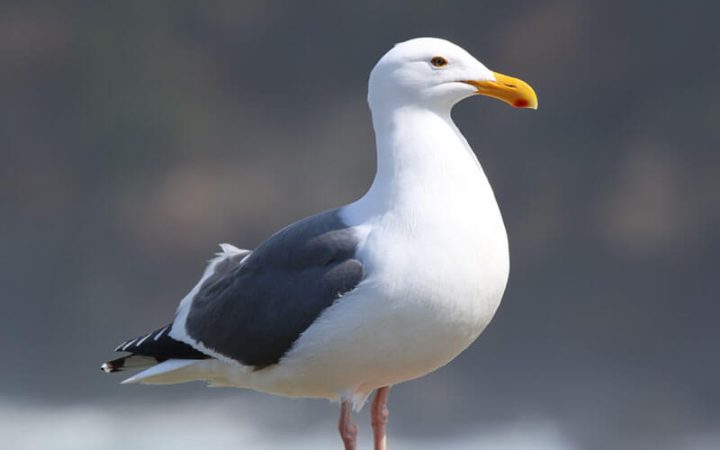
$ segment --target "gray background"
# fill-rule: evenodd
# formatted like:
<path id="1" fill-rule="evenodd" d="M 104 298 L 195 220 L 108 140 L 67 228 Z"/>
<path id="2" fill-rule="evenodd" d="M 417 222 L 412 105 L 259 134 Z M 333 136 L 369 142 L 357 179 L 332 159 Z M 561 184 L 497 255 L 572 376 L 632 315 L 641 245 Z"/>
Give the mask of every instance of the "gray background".
<path id="1" fill-rule="evenodd" d="M 251 248 L 287 222 L 358 198 L 374 175 L 373 137 L 365 100 L 368 71 L 392 43 L 423 35 L 453 39 L 492 69 L 528 80 L 541 98 L 538 112 L 518 111 L 490 99 L 474 98 L 456 107 L 454 117 L 489 174 L 505 217 L 511 243 L 512 271 L 507 293 L 494 322 L 477 343 L 447 367 L 426 378 L 397 387 L 391 395 L 391 441 L 398 448 L 720 449 L 718 254 L 720 247 L 720 111 L 720 27 L 717 1 L 499 2 L 139 2 L 3 2 L 0 6 L 0 384 L 0 430 L 11 448 L 337 448 L 336 409 L 321 401 L 284 399 L 231 389 L 207 389 L 199 384 L 165 387 L 119 386 L 120 376 L 103 376 L 97 368 L 118 342 L 166 323 L 221 241 Z M 367 416 L 360 416 L 363 445 L 369 445 Z"/>

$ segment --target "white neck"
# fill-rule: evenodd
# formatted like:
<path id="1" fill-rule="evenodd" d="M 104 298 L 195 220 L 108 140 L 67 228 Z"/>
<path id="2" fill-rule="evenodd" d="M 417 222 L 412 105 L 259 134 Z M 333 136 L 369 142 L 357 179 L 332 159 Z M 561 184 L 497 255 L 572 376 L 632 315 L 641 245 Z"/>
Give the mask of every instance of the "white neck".
<path id="1" fill-rule="evenodd" d="M 384 214 L 389 211 L 404 211 L 414 216 L 422 213 L 418 209 L 434 209 L 433 215 L 456 216 L 469 207 L 497 209 L 493 193 L 482 169 L 470 147 L 451 119 L 449 110 L 434 111 L 416 106 L 383 109 L 373 108 L 373 123 L 376 137 L 377 155 L 377 170 L 375 178 L 368 192 L 351 209 L 361 210 L 365 217 Z"/>
<path id="2" fill-rule="evenodd" d="M 462 311 L 475 320 L 487 322 L 498 305 L 508 276 L 509 266 L 508 242 L 502 218 L 491 188 L 474 154 L 448 114 L 439 114 L 426 108 L 406 107 L 387 111 L 372 109 L 377 145 L 377 174 L 368 192 L 361 199 L 341 210 L 343 221 L 348 225 L 356 227 L 359 239 L 358 254 L 373 282 L 398 287 L 398 298 L 442 299 L 451 305 L 459 305 L 457 311 Z"/>

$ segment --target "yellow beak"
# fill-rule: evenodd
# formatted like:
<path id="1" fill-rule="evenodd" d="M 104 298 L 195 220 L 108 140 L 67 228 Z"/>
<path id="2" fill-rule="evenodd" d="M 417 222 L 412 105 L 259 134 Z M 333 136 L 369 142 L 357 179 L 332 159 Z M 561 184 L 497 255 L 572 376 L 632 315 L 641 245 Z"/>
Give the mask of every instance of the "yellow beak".
<path id="1" fill-rule="evenodd" d="M 467 80 L 462 82 L 475 86 L 477 94 L 489 96 L 503 101 L 517 108 L 524 108 L 537 109 L 538 105 L 538 100 L 535 91 L 525 82 L 516 78 L 494 72 L 493 73 L 497 81 L 477 80 Z"/>

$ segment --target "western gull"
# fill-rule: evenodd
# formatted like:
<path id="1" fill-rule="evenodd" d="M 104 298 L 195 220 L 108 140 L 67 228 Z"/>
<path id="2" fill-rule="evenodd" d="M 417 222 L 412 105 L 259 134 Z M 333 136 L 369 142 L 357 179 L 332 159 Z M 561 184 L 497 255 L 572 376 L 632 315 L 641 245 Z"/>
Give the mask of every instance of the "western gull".
<path id="1" fill-rule="evenodd" d="M 472 149 L 451 119 L 451 109 L 457 102 L 476 94 L 494 97 L 518 108 L 537 108 L 537 98 L 531 87 L 521 80 L 493 72 L 459 46 L 438 38 L 417 38 L 396 45 L 381 58 L 370 73 L 368 98 L 376 140 L 377 173 L 367 193 L 353 203 L 300 220 L 280 230 L 252 251 L 224 244 L 193 289 L 182 300 L 171 324 L 121 344 L 116 350 L 131 353 L 102 365 L 105 373 L 131 368 L 146 368 L 122 383 L 169 384 L 205 379 L 210 385 L 246 388 L 284 396 L 326 398 L 340 403 L 339 431 L 346 450 L 356 450 L 357 430 L 351 419 L 352 410 L 358 411 L 375 390 L 371 411 L 375 450 L 386 450 L 387 400 L 390 386 L 428 374 L 450 362 L 479 336 L 493 317 L 505 289 L 509 271 L 508 237 L 493 191 Z"/>

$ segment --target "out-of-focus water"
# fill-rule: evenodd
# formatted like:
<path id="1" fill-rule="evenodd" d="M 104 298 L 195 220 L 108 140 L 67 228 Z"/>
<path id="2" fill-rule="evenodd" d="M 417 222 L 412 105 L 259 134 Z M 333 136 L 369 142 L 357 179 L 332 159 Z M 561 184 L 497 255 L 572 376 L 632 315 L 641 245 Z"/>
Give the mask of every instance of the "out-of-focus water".
<path id="1" fill-rule="evenodd" d="M 267 422 L 267 417 L 253 417 L 253 409 L 208 402 L 191 402 L 149 407 L 107 407 L 84 405 L 55 407 L 48 405 L 25 405 L 9 402 L 0 402 L 0 435 L 2 439 L 2 448 L 16 450 L 124 450 L 128 449 L 139 450 L 238 450 L 242 449 L 265 450 L 275 449 L 312 450 L 342 448 L 334 426 L 316 425 L 305 428 Z M 585 447 L 571 439 L 552 422 L 536 420 L 510 422 L 455 435 L 439 435 L 434 437 L 393 434 L 391 425 L 389 447 L 393 450 L 579 450 Z M 720 434 L 679 436 L 675 439 L 633 443 L 633 450 L 717 450 L 720 446 Z M 371 434 L 366 410 L 355 418 L 361 429 L 359 449 L 372 449 Z"/>
<path id="2" fill-rule="evenodd" d="M 334 427 L 314 426 L 303 431 L 273 428 L 272 424 L 248 420 L 249 411 L 203 403 L 194 402 L 165 406 L 112 409 L 86 405 L 56 407 L 3 404 L 0 408 L 0 433 L 3 443 L 2 448 L 16 450 L 68 449 L 77 450 L 165 450 L 205 449 L 209 450 L 272 449 L 314 450 L 340 448 L 341 444 Z M 551 424 L 538 422 L 520 422 L 457 436 L 440 436 L 436 438 L 391 435 L 391 449 L 396 450 L 435 450 L 439 449 L 470 450 L 500 449 L 507 450 L 574 450 L 579 448 Z M 361 428 L 360 449 L 372 448 L 370 429 L 366 411 L 355 418 Z"/>

